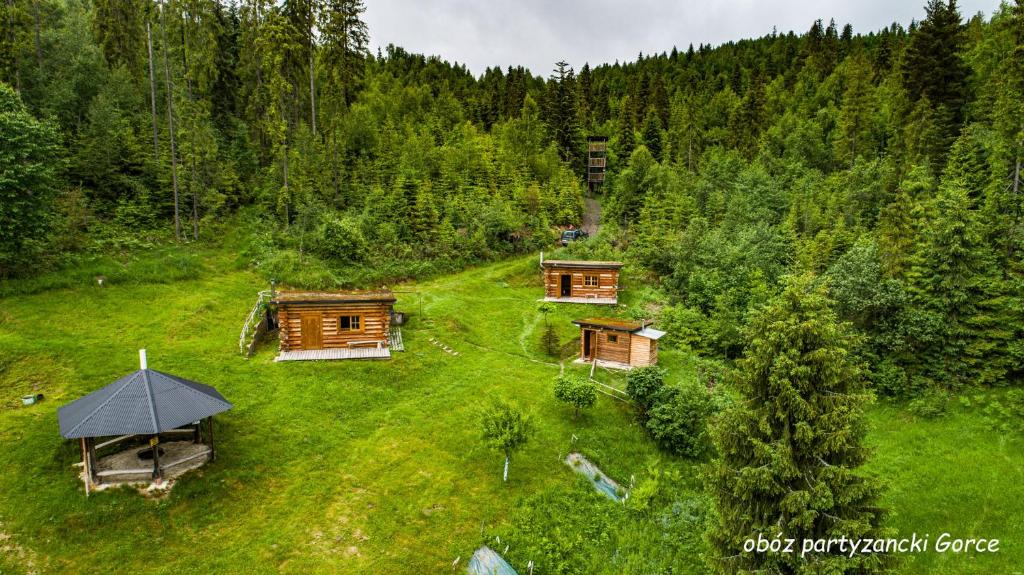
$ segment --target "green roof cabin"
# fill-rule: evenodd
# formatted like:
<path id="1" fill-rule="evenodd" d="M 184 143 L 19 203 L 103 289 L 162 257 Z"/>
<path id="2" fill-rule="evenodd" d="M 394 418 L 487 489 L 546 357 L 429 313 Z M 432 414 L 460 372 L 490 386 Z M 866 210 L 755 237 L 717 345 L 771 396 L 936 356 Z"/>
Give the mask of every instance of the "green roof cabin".
<path id="1" fill-rule="evenodd" d="M 600 366 L 621 369 L 653 365 L 657 364 L 657 342 L 666 332 L 650 328 L 651 321 L 640 321 L 603 318 L 586 318 L 572 321 L 581 328 L 580 363 L 595 363 Z"/>

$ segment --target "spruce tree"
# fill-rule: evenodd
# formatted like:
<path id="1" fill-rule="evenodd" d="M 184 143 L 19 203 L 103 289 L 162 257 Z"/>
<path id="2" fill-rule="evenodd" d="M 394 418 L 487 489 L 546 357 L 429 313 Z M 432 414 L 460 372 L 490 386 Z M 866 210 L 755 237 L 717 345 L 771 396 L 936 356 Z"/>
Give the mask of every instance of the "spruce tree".
<path id="1" fill-rule="evenodd" d="M 619 113 L 617 122 L 619 130 L 615 144 L 615 151 L 618 157 L 624 159 L 629 157 L 632 153 L 636 145 L 634 130 L 630 108 L 629 99 L 627 95 L 620 103 Z"/>
<path id="2" fill-rule="evenodd" d="M 659 163 L 663 158 L 663 143 L 661 123 L 653 109 L 647 116 L 644 123 L 643 134 L 644 144 Z"/>
<path id="3" fill-rule="evenodd" d="M 763 553 L 744 551 L 744 541 L 759 537 L 805 539 L 878 537 L 884 512 L 877 505 L 880 489 L 879 482 L 860 471 L 869 454 L 862 441 L 866 430 L 863 411 L 866 401 L 863 372 L 850 356 L 853 341 L 846 326 L 838 322 L 821 287 L 815 287 L 811 276 L 790 279 L 784 291 L 752 319 L 746 351 L 736 370 L 736 382 L 745 399 L 728 408 L 712 429 L 719 456 L 710 469 L 708 478 L 717 513 L 708 535 L 719 573 L 884 573 L 888 562 L 886 556 L 857 554 L 852 557 L 838 551 L 801 553 Z"/>
<path id="4" fill-rule="evenodd" d="M 551 138 L 555 143 L 561 158 L 578 170 L 582 170 L 581 152 L 583 147 L 579 119 L 576 106 L 576 79 L 572 69 L 565 61 L 559 61 L 547 84 L 545 118 Z"/>
<path id="5" fill-rule="evenodd" d="M 964 116 L 964 109 L 968 95 L 967 81 L 969 70 L 961 55 L 963 43 L 963 28 L 955 0 L 930 0 L 925 8 L 927 16 L 911 36 L 904 58 L 903 71 L 904 84 L 913 103 L 925 96 L 935 108 L 940 125 L 939 130 L 946 145 L 953 138 Z"/>
<path id="6" fill-rule="evenodd" d="M 1010 367 L 1005 351 L 1014 331 L 1012 327 L 1003 325 L 1009 318 L 1005 284 L 995 265 L 995 255 L 983 236 L 983 228 L 975 211 L 971 209 L 972 201 L 962 179 L 943 181 L 935 203 L 934 215 L 925 231 L 925 240 L 921 255 L 911 274 L 911 287 L 917 306 L 931 317 L 937 328 L 935 333 L 920 345 L 919 369 L 941 386 L 956 388 L 971 384 L 991 384 L 1000 381 Z"/>

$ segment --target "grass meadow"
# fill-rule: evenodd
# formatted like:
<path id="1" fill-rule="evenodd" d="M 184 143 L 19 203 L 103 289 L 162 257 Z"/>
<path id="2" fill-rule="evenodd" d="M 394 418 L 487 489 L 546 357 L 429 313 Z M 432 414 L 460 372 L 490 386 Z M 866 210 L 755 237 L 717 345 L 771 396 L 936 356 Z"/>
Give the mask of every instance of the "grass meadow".
<path id="1" fill-rule="evenodd" d="M 697 464 L 662 454 L 638 424 L 629 406 L 602 396 L 593 410 L 578 419 L 552 396 L 552 381 L 562 367 L 539 350 L 544 319 L 535 307 L 541 292 L 535 257 L 519 258 L 423 282 L 396 286 L 399 310 L 410 314 L 403 332 L 406 350 L 389 361 L 273 362 L 277 342 L 267 343 L 249 360 L 238 353 L 238 331 L 264 280 L 236 266 L 224 252 L 178 253 L 167 272 L 146 258 L 112 271 L 94 270 L 4 286 L 0 303 L 0 573 L 460 573 L 475 548 L 485 541 L 506 555 L 523 574 L 528 560 L 536 563 L 535 573 L 650 573 L 653 565 L 674 564 L 676 573 L 704 573 L 700 527 L 706 512 Z M 1024 565 L 1024 463 L 1021 438 L 992 432 L 976 409 L 960 407 L 944 419 L 920 421 L 898 406 L 878 405 L 871 409 L 872 470 L 887 476 L 891 524 L 900 532 L 942 532 L 1004 539 L 1000 554 L 984 557 L 926 555 L 902 562 L 901 573 L 1015 573 Z M 216 419 L 218 460 L 182 478 L 165 498 L 151 499 L 129 489 L 108 490 L 86 498 L 72 464 L 79 460 L 77 444 L 60 439 L 56 408 L 137 368 L 137 349 L 147 348 L 150 367 L 216 386 L 236 407 Z M 510 398 L 533 414 L 537 432 L 527 447 L 513 458 L 508 484 L 501 482 L 502 456 L 481 446 L 476 413 L 492 397 Z M 572 450 L 582 451 L 622 484 L 641 484 L 663 469 L 659 485 L 670 503 L 649 509 L 630 509 L 600 498 L 561 459 Z M 608 311 L 561 305 L 549 317 L 569 351 L 577 332 L 570 319 Z M 692 357 L 684 351 L 662 350 L 661 361 L 676 381 L 695 377 Z M 22 407 L 20 397 L 33 391 L 47 396 L 39 405 Z M 598 379 L 621 386 L 623 376 L 599 370 Z M 430 342 L 432 337 L 458 352 L 455 356 Z M 95 272 L 109 278 L 102 288 L 92 279 Z"/>

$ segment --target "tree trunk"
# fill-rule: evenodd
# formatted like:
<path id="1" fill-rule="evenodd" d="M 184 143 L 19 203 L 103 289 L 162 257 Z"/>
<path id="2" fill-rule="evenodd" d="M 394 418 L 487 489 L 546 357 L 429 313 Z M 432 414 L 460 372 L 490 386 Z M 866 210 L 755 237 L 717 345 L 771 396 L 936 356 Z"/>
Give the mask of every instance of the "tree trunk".
<path id="1" fill-rule="evenodd" d="M 154 156 L 154 161 L 159 160 L 159 148 L 158 129 L 155 74 L 151 32 L 151 24 L 147 21 L 146 25 L 147 35 L 147 45 L 149 64 L 149 75 L 151 103 L 151 110 L 153 134 Z"/>
<path id="2" fill-rule="evenodd" d="M 314 54 L 315 46 L 311 36 L 310 44 L 309 63 L 310 89 L 311 119 L 311 131 L 314 138 L 317 134 L 317 125 L 316 121 L 317 117 L 316 103 L 315 92 L 316 94 L 315 83 L 315 77 Z"/>
<path id="3" fill-rule="evenodd" d="M 175 236 L 177 240 L 181 241 L 181 230 L 178 181 L 177 174 L 176 140 L 175 141 L 172 85 L 170 80 L 169 59 L 167 53 L 166 26 L 163 11 L 164 6 L 161 2 L 160 7 L 161 29 L 161 47 L 163 54 L 165 82 L 167 94 L 167 109 L 172 171 L 172 181 L 174 196 L 174 212 Z"/>
<path id="4" fill-rule="evenodd" d="M 338 170 L 338 166 L 336 134 L 336 129 L 327 128 L 330 133 L 332 161 L 331 159 L 332 180 L 335 193 L 335 203 L 340 199 L 340 186 Z"/>
<path id="5" fill-rule="evenodd" d="M 11 47 L 14 58 L 15 84 L 15 89 L 20 95 L 22 92 L 21 78 L 20 69 L 20 62 L 17 47 L 15 43 L 14 3 L 14 0 L 7 0 L 8 16 L 8 42 Z"/>
<path id="6" fill-rule="evenodd" d="M 189 102 L 192 107 L 191 122 L 191 144 L 189 190 L 192 201 L 192 217 L 193 239 L 198 241 L 198 209 L 196 175 L 197 171 L 196 160 L 197 151 L 196 138 L 197 129 L 195 123 L 195 102 L 193 94 L 188 61 L 188 48 L 186 32 L 187 22 L 183 21 L 182 30 L 182 54 L 183 68 Z"/>
<path id="7" fill-rule="evenodd" d="M 41 22 L 39 10 L 39 0 L 33 0 L 34 33 L 35 51 L 37 62 L 38 70 L 40 78 L 43 76 L 42 71 L 43 65 L 43 61 L 41 45 Z"/>
<path id="8" fill-rule="evenodd" d="M 504 466 L 503 481 L 507 483 L 510 456 L 506 455 Z"/>

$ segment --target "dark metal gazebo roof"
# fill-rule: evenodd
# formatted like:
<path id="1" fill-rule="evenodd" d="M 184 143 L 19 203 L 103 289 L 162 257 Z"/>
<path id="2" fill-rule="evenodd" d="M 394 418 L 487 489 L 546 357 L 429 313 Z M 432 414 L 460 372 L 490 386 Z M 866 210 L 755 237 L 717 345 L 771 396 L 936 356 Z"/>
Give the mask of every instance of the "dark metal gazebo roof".
<path id="1" fill-rule="evenodd" d="M 150 369 L 140 369 L 103 388 L 59 408 L 58 415 L 62 437 L 69 438 L 154 434 L 174 429 L 230 409 L 232 405 L 215 388 Z"/>

